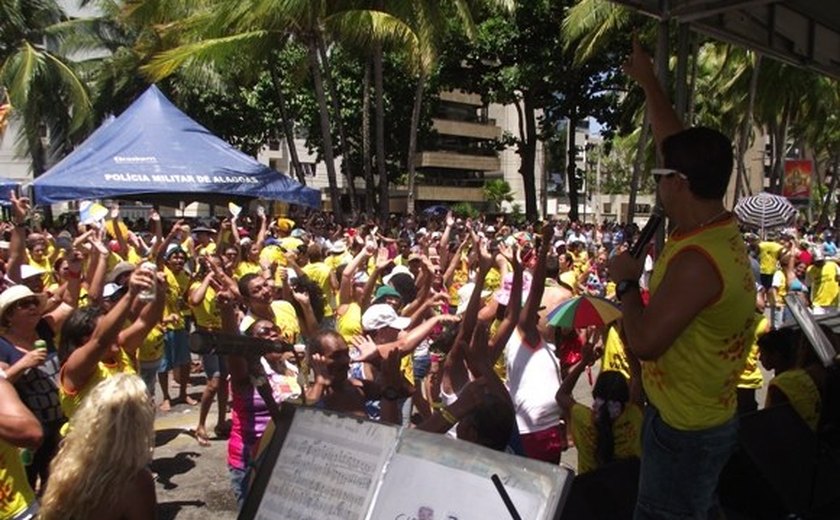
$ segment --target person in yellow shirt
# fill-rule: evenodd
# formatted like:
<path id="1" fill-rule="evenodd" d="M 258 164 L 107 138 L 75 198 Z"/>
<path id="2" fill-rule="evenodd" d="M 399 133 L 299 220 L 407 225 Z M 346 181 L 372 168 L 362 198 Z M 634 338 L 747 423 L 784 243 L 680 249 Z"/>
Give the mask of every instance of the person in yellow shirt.
<path id="1" fill-rule="evenodd" d="M 756 400 L 756 390 L 764 385 L 763 376 L 759 367 L 759 353 L 758 340 L 771 330 L 770 322 L 764 315 L 766 302 L 764 288 L 759 284 L 757 288 L 756 303 L 755 338 L 749 353 L 745 367 L 739 378 L 737 387 L 738 407 L 738 413 L 742 414 L 756 411 L 758 407 Z"/>
<path id="2" fill-rule="evenodd" d="M 221 328 L 221 317 L 216 304 L 216 293 L 232 286 L 232 282 L 222 270 L 222 260 L 216 255 L 210 254 L 198 258 L 200 267 L 194 282 L 190 285 L 188 303 L 194 317 L 196 332 L 219 332 Z M 209 446 L 205 423 L 214 400 L 218 397 L 218 418 L 215 431 L 217 437 L 225 439 L 228 430 L 226 426 L 227 402 L 227 371 L 224 357 L 214 354 L 204 354 L 202 360 L 207 382 L 201 398 L 198 425 L 195 431 L 197 442 L 203 446 Z"/>
<path id="3" fill-rule="evenodd" d="M 628 355 L 631 376 L 629 382 L 620 371 L 607 370 L 600 373 L 592 390 L 593 407 L 589 408 L 575 401 L 572 391 L 584 369 L 594 363 L 597 359 L 592 341 L 583 346 L 581 360 L 570 368 L 557 393 L 556 398 L 578 452 L 578 474 L 586 473 L 620 460 L 641 456 L 642 399 L 641 394 L 641 370 L 638 360 Z"/>
<path id="4" fill-rule="evenodd" d="M 806 282 L 810 289 L 810 293 L 813 315 L 822 315 L 836 310 L 838 306 L 838 300 L 840 298 L 840 268 L 834 261 L 826 260 L 822 248 L 817 248 L 812 253 L 812 265 L 806 270 Z"/>
<path id="5" fill-rule="evenodd" d="M 643 430 L 639 488 L 635 514 L 639 518 L 683 517 L 706 518 L 714 513 L 719 476 L 738 442 L 737 377 L 743 371 L 753 338 L 755 313 L 755 282 L 747 251 L 736 220 L 723 203 L 734 165 L 732 141 L 718 131 L 703 127 L 684 129 L 658 80 L 650 57 L 634 37 L 632 52 L 623 69 L 643 87 L 653 132 L 664 167 L 652 171 L 664 212 L 674 228 L 657 258 L 651 275 L 649 303 L 645 306 L 639 286 L 645 260 L 623 253 L 613 258 L 608 269 L 621 304 L 627 348 L 641 360 L 644 390 L 648 399 Z"/>
<path id="6" fill-rule="evenodd" d="M 93 388 L 101 381 L 119 373 L 136 373 L 136 351 L 149 332 L 161 319 L 164 306 L 165 284 L 163 277 L 143 269 L 136 269 L 130 276 L 126 293 L 104 316 L 99 308 L 91 307 L 75 310 L 64 324 L 58 351 L 61 367 L 59 374 L 59 400 L 65 416 L 70 419 Z M 155 299 L 151 302 L 146 302 L 138 298 L 141 292 L 148 291 L 155 285 Z M 127 328 L 123 329 L 123 324 L 131 317 L 135 318 Z"/>
<path id="7" fill-rule="evenodd" d="M 18 520 L 34 518 L 38 510 L 38 503 L 27 479 L 19 449 L 35 451 L 42 443 L 43 431 L 40 422 L 20 400 L 14 386 L 6 380 L 5 372 L 0 367 L 0 490 L 0 518 Z"/>
<path id="8" fill-rule="evenodd" d="M 188 334 L 186 321 L 189 311 L 186 302 L 190 279 L 189 275 L 185 270 L 186 252 L 173 243 L 166 252 L 164 257 L 165 261 L 163 272 L 166 283 L 166 292 L 163 324 L 164 328 L 164 352 L 158 371 L 158 379 L 162 392 L 162 400 L 159 406 L 162 411 L 168 411 L 171 407 L 171 398 L 169 392 L 169 372 L 172 371 L 179 386 L 178 400 L 191 406 L 198 403 L 187 394 L 191 363 L 191 358 L 188 346 Z"/>
<path id="9" fill-rule="evenodd" d="M 824 372 L 818 363 L 811 362 L 801 363 L 798 358 L 808 358 L 809 351 L 802 352 L 804 338 L 800 331 L 789 328 L 781 328 L 768 333 L 758 341 L 760 361 L 765 368 L 774 372 L 774 376 L 769 383 L 764 407 L 767 408 L 787 402 L 813 431 L 817 430 L 822 412 L 822 390 L 824 383 Z"/>
<path id="10" fill-rule="evenodd" d="M 336 296 L 339 286 L 334 270 L 327 265 L 324 261 L 323 249 L 320 245 L 312 243 L 307 249 L 308 263 L 301 268 L 301 272 L 316 284 L 321 290 L 323 295 L 324 305 L 323 314 L 324 318 L 320 326 L 327 330 L 335 330 L 335 320 L 334 315 L 336 304 Z"/>
<path id="11" fill-rule="evenodd" d="M 762 286 L 766 292 L 772 287 L 772 280 L 779 263 L 779 259 L 784 248 L 782 244 L 776 241 L 762 241 L 758 243 L 758 253 L 760 280 Z"/>

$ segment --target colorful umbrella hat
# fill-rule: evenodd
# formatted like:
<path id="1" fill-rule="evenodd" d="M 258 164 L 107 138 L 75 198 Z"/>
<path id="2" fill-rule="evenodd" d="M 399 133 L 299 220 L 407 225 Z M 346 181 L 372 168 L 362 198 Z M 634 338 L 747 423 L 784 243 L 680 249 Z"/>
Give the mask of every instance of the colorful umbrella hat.
<path id="1" fill-rule="evenodd" d="M 562 303 L 548 314 L 547 319 L 550 326 L 566 328 L 582 328 L 590 326 L 602 326 L 621 318 L 622 314 L 620 308 L 610 301 L 599 297 L 588 295 L 580 295 L 572 298 Z"/>

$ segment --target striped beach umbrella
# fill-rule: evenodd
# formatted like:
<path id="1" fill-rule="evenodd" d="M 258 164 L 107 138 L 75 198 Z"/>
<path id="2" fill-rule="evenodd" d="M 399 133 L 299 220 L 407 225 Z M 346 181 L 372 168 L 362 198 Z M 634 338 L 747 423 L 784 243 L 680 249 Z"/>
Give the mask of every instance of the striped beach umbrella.
<path id="1" fill-rule="evenodd" d="M 763 192 L 756 195 L 745 197 L 739 200 L 735 206 L 733 211 L 742 223 L 753 226 L 763 231 L 767 229 L 780 227 L 788 225 L 796 218 L 798 211 L 786 198 L 772 194 Z"/>
<path id="2" fill-rule="evenodd" d="M 590 326 L 599 326 L 607 324 L 619 319 L 622 315 L 620 308 L 611 301 L 596 296 L 586 295 L 580 295 L 572 298 L 562 303 L 548 314 L 547 321 L 550 326 L 566 328 L 582 328 Z"/>

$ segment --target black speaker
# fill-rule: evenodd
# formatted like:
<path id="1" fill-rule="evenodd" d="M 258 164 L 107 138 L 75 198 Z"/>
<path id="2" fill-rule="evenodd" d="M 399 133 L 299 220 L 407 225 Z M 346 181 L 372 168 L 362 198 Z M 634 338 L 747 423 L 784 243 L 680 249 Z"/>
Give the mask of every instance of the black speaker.
<path id="1" fill-rule="evenodd" d="M 639 458 L 633 458 L 621 460 L 601 468 L 575 477 L 572 484 L 569 496 L 563 509 L 562 520 L 592 519 L 619 520 L 632 518 L 637 498 L 640 463 Z"/>

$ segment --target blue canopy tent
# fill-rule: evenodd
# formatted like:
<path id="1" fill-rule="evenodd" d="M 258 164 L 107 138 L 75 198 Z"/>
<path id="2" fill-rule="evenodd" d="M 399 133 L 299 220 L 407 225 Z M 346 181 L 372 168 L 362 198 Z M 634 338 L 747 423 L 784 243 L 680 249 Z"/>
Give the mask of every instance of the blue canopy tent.
<path id="1" fill-rule="evenodd" d="M 41 204 L 65 201 L 111 198 L 127 198 L 152 202 L 183 201 L 220 202 L 253 198 L 262 198 L 315 208 L 320 207 L 320 191 L 304 186 L 290 178 L 264 165 L 233 147 L 190 118 L 171 103 L 156 86 L 152 86 L 117 118 L 101 127 L 64 159 L 32 182 L 35 202 Z"/>
<path id="2" fill-rule="evenodd" d="M 10 192 L 14 190 L 16 191 L 20 186 L 21 182 L 15 180 L 4 178 L 0 178 L 0 205 L 6 206 L 10 204 Z"/>

